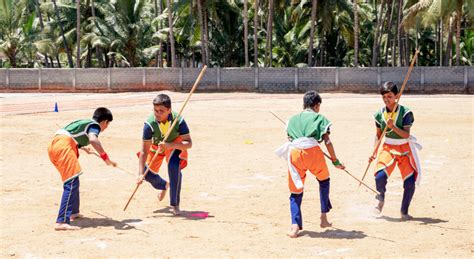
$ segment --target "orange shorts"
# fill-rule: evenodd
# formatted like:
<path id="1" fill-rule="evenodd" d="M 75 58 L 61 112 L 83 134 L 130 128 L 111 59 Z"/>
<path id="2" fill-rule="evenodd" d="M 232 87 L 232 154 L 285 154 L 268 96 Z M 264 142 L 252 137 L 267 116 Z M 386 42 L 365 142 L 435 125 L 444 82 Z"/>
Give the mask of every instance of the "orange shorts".
<path id="1" fill-rule="evenodd" d="M 48 147 L 48 153 L 50 160 L 59 172 L 61 176 L 63 182 L 65 182 L 81 173 L 81 169 L 78 158 L 79 154 L 76 142 L 69 136 L 65 135 L 56 135 L 51 142 Z"/>
<path id="2" fill-rule="evenodd" d="M 161 166 L 164 158 L 165 158 L 168 163 L 175 149 L 168 149 L 163 152 L 157 154 L 155 159 L 153 160 L 154 155 L 155 156 L 156 151 L 157 153 L 158 146 L 153 144 L 150 147 L 150 149 L 147 157 L 146 164 L 150 169 L 153 173 L 158 173 Z M 187 161 L 188 155 L 187 149 L 183 151 L 182 150 L 179 156 L 180 160 L 180 169 L 184 169 L 187 165 Z M 172 142 L 173 143 L 181 142 L 183 140 L 179 137 Z"/>
<path id="3" fill-rule="evenodd" d="M 324 155 L 320 147 L 317 146 L 312 148 L 300 150 L 301 149 L 291 149 L 291 167 L 288 171 L 288 179 L 290 192 L 293 193 L 298 194 L 303 192 L 303 188 L 297 188 L 294 181 L 301 181 L 304 187 L 306 176 L 306 171 L 310 171 L 320 182 L 329 178 L 329 171 L 325 160 Z M 292 171 L 295 173 L 292 175 Z"/>
<path id="4" fill-rule="evenodd" d="M 384 143 L 381 151 L 379 155 L 378 161 L 376 167 L 376 172 L 384 169 L 389 177 L 394 169 L 396 164 L 399 169 L 403 180 L 404 180 L 416 172 L 416 167 L 410 147 L 408 143 L 400 145 L 392 145 Z"/>

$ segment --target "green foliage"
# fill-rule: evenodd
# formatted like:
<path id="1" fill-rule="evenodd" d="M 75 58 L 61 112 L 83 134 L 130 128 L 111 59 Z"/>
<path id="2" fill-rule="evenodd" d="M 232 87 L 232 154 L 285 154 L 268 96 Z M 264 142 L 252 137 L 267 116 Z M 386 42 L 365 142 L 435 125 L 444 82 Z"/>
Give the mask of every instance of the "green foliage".
<path id="1" fill-rule="evenodd" d="M 156 64 L 159 50 L 163 51 L 163 59 L 171 59 L 168 50 L 170 45 L 168 11 L 165 0 L 97 0 L 81 1 L 81 39 L 76 39 L 76 0 L 56 0 L 59 13 L 58 18 L 51 0 L 37 0 L 41 4 L 36 7 L 36 0 L 0 0 L 0 50 L 3 66 L 22 67 L 45 66 L 45 56 L 55 59 L 55 66 L 67 64 L 66 51 L 59 25 L 63 25 L 65 38 L 73 57 L 86 61 L 83 66 L 148 66 Z M 313 54 L 317 66 L 354 66 L 354 17 L 351 0 L 318 0 L 313 50 L 309 49 L 311 22 L 311 12 L 312 0 L 274 0 L 274 8 L 272 44 L 272 67 L 306 66 L 309 51 Z M 172 0 L 173 29 L 178 63 L 197 65 L 202 62 L 201 47 L 205 43 L 201 42 L 202 30 L 200 23 L 197 2 L 201 2 L 206 13 L 210 66 L 244 66 L 244 48 L 243 0 Z M 474 54 L 474 1 L 440 0 L 405 0 L 403 6 L 402 25 L 407 37 L 405 41 L 412 54 L 417 43 L 421 49 L 418 65 L 439 65 L 439 44 L 436 25 L 441 21 L 444 27 L 442 38 L 445 51 L 448 34 L 447 29 L 449 20 L 456 16 L 460 6 L 462 11 L 461 24 L 462 28 L 459 43 L 453 32 L 453 45 L 459 44 L 461 65 L 472 65 Z M 370 66 L 377 12 L 380 8 L 380 1 L 359 1 L 358 7 L 359 25 L 359 66 Z M 261 0 L 258 14 L 254 9 L 255 0 L 248 0 L 248 33 L 249 59 L 253 61 L 253 42 L 254 16 L 258 17 L 258 60 L 263 64 L 265 52 L 268 15 L 268 0 Z M 388 30 L 388 21 L 383 21 L 380 46 L 379 64 L 391 63 L 393 42 L 396 37 L 396 17 L 398 7 L 396 3 L 394 25 Z M 76 57 L 76 44 L 80 40 L 81 56 Z M 157 13 L 155 5 L 162 4 L 161 13 Z M 456 54 L 453 46 L 453 59 Z"/>

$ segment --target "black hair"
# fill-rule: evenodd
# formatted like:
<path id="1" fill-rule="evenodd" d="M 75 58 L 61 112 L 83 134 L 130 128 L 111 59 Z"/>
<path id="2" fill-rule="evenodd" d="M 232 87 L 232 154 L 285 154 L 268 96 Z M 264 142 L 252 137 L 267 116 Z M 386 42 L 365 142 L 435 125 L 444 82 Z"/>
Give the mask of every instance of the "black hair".
<path id="1" fill-rule="evenodd" d="M 161 105 L 169 109 L 170 107 L 171 109 L 171 100 L 169 96 L 165 94 L 160 94 L 156 96 L 153 101 L 153 105 Z"/>
<path id="2" fill-rule="evenodd" d="M 318 104 L 322 103 L 322 99 L 317 91 L 308 91 L 304 94 L 303 101 L 304 101 L 303 106 L 304 109 L 311 108 Z"/>
<path id="3" fill-rule="evenodd" d="M 381 95 L 383 95 L 390 92 L 394 93 L 396 96 L 399 92 L 398 88 L 396 84 L 390 81 L 387 81 L 381 86 L 380 91 Z"/>
<path id="4" fill-rule="evenodd" d="M 95 121 L 99 123 L 103 121 L 107 121 L 111 122 L 113 120 L 113 116 L 110 110 L 104 107 L 99 107 L 94 111 L 93 118 Z"/>

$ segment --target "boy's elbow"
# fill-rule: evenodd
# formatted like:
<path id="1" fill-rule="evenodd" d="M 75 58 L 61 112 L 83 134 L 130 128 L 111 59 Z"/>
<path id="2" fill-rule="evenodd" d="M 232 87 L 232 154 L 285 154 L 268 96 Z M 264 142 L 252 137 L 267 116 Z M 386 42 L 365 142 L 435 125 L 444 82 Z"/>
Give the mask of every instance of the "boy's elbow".
<path id="1" fill-rule="evenodd" d="M 100 141 L 96 138 L 92 139 L 89 140 L 91 141 L 89 141 L 92 146 L 94 146 L 100 144 Z"/>
<path id="2" fill-rule="evenodd" d="M 185 142 L 186 146 L 186 150 L 187 149 L 193 148 L 192 147 L 193 144 L 191 139 L 187 140 Z"/>

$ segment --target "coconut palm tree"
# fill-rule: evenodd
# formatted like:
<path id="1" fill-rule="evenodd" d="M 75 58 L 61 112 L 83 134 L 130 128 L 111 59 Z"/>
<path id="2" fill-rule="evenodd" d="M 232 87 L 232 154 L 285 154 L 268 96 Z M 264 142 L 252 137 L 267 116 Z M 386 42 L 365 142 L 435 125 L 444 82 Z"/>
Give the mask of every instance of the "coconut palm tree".
<path id="1" fill-rule="evenodd" d="M 259 4 L 259 0 L 255 0 L 254 5 L 254 20 L 253 24 L 254 28 L 254 66 L 257 67 L 258 67 L 258 16 Z"/>
<path id="2" fill-rule="evenodd" d="M 66 51 L 68 63 L 70 68 L 73 68 L 74 66 L 73 64 L 71 51 L 68 45 L 65 34 L 62 22 L 56 0 L 52 0 L 56 17 L 57 22 L 59 25 L 60 30 L 62 39 L 63 41 L 63 45 Z"/>
<path id="3" fill-rule="evenodd" d="M 310 68 L 313 64 L 313 48 L 315 29 L 316 16 L 318 0 L 312 0 L 311 11 L 311 16 L 310 35 L 309 41 L 308 56 L 308 65 Z"/>
<path id="4" fill-rule="evenodd" d="M 167 0 L 168 20 L 169 31 L 169 35 L 171 51 L 171 61 L 172 67 L 177 67 L 176 60 L 175 42 L 174 40 L 173 21 L 172 8 L 172 4 L 170 0 Z"/>
<path id="5" fill-rule="evenodd" d="M 353 0 L 353 4 L 354 22 L 354 66 L 357 67 L 359 66 L 358 55 L 359 57 L 359 24 L 358 5 L 358 0 Z"/>
<path id="6" fill-rule="evenodd" d="M 272 36 L 274 12 L 274 0 L 268 0 L 268 19 L 267 26 L 266 47 L 266 52 L 265 63 L 267 67 L 271 67 L 272 65 Z"/>
<path id="7" fill-rule="evenodd" d="M 80 0 L 76 0 L 76 41 L 77 47 L 76 64 L 76 68 L 80 68 L 81 66 L 81 48 L 80 44 L 81 34 L 81 17 Z"/>
<path id="8" fill-rule="evenodd" d="M 249 66 L 248 47 L 248 7 L 247 9 L 248 0 L 244 0 L 243 22 L 244 24 L 244 49 L 245 63 L 245 67 L 247 67 Z"/>

